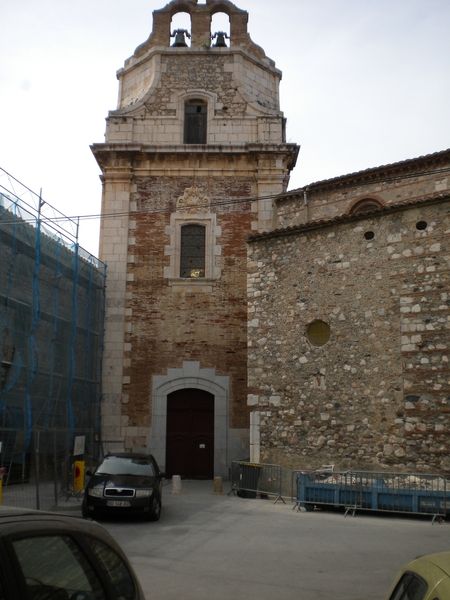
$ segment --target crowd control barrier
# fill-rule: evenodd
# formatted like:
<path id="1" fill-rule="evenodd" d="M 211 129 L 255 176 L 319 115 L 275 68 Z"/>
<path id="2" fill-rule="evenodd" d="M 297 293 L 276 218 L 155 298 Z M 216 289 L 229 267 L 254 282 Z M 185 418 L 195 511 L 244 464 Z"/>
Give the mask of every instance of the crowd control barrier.
<path id="1" fill-rule="evenodd" d="M 275 497 L 275 503 L 281 500 L 284 504 L 285 501 L 282 496 L 282 470 L 281 466 L 277 465 L 254 463 L 243 461 L 233 461 L 231 468 L 231 489 L 230 493 L 234 493 L 241 497 L 250 498 L 269 496 Z"/>
<path id="2" fill-rule="evenodd" d="M 307 510 L 311 510 L 315 507 L 345 509 L 346 514 L 350 511 L 364 510 L 383 511 L 433 516 L 433 521 L 437 518 L 444 518 L 450 515 L 450 481 L 441 475 L 434 475 L 356 471 L 326 473 L 320 472 L 297 472 L 297 507 L 303 507 Z"/>

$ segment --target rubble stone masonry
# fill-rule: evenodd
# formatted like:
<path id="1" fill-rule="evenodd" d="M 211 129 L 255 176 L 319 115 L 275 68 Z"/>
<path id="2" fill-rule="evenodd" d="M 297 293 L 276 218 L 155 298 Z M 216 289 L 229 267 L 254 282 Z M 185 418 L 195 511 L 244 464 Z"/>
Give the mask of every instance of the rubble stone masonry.
<path id="1" fill-rule="evenodd" d="M 276 227 L 289 227 L 316 220 L 329 219 L 342 215 L 351 213 L 353 208 L 366 199 L 373 199 L 381 206 L 388 206 L 413 200 L 419 197 L 423 198 L 448 190 L 450 186 L 450 149 L 428 155 L 362 171 L 327 180 L 312 183 L 281 197 L 277 204 L 277 212 Z"/>
<path id="2" fill-rule="evenodd" d="M 259 422 L 259 449 L 261 462 L 275 463 L 297 468 L 314 468 L 324 464 L 335 464 L 336 468 L 389 468 L 424 471 L 450 471 L 450 410 L 449 355 L 450 334 L 449 241 L 449 196 L 355 217 L 253 237 L 249 244 L 248 311 L 249 350 L 249 404 Z M 307 337 L 307 326 L 317 319 L 330 326 L 330 340 L 322 346 L 313 345 Z"/>

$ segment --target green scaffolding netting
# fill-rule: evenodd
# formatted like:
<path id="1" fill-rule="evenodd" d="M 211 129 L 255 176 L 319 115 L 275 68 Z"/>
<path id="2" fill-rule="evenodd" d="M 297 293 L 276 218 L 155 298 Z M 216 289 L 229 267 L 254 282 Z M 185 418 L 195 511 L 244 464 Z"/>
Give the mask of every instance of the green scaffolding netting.
<path id="1" fill-rule="evenodd" d="M 9 175 L 5 184 L 4 170 L 0 171 L 0 464 L 25 463 L 33 448 L 33 437 L 37 431 L 56 434 L 51 439 L 70 453 L 74 436 L 85 435 L 89 445 L 99 436 L 100 427 L 101 357 L 104 313 L 105 265 L 78 245 L 78 224 L 50 207 L 37 195 Z"/>

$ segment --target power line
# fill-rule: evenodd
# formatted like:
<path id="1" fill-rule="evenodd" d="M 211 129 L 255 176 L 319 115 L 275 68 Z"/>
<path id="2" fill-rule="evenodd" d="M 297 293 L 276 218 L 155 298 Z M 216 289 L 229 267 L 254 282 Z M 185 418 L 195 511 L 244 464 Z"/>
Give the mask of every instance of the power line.
<path id="1" fill-rule="evenodd" d="M 166 208 L 136 211 L 128 211 L 109 213 L 96 213 L 84 215 L 57 217 L 41 217 L 40 220 L 43 223 L 47 222 L 52 223 L 68 219 L 73 220 L 77 219 L 82 220 L 116 218 L 126 216 L 134 216 L 152 214 L 161 214 L 171 212 L 169 207 Z M 219 206 L 230 206 L 234 204 L 240 204 L 249 203 L 262 200 L 278 198 L 279 194 L 255 197 L 247 197 L 235 198 L 203 204 L 187 204 L 183 205 L 183 209 L 196 209 L 209 208 Z M 34 223 L 38 217 L 31 219 L 20 219 L 25 223 Z M 0 221 L 1 225 L 17 223 L 17 221 Z"/>
<path id="2" fill-rule="evenodd" d="M 271 200 L 287 198 L 298 196 L 303 196 L 304 191 L 311 193 L 316 189 L 330 185 L 341 178 L 339 177 L 316 182 L 304 186 L 298 189 L 276 194 L 260 196 L 229 198 L 219 201 L 212 200 L 210 203 L 200 204 L 184 205 L 183 208 L 188 209 L 197 209 L 212 208 L 220 206 L 229 206 L 254 202 L 258 202 L 262 200 Z M 83 215 L 62 216 L 54 217 L 46 217 L 42 215 L 39 219 L 41 223 L 56 223 L 62 221 L 81 221 L 116 218 L 120 218 L 128 216 L 136 216 L 152 214 L 162 214 L 171 212 L 169 206 L 163 208 L 137 211 L 128 211 L 109 213 L 95 213 Z M 412 173 L 399 176 L 383 177 L 379 180 L 386 182 L 400 181 L 405 179 L 409 179 L 421 176 L 441 174 L 450 172 L 450 167 L 425 171 L 417 171 Z M 32 224 L 36 223 L 37 217 L 28 219 L 20 219 L 20 222 Z M 0 221 L 1 225 L 17 224 L 17 220 L 10 221 Z M 10 199 L 13 203 L 22 202 L 16 195 L 17 201 Z M 295 212 L 295 208 L 294 210 L 288 212 Z"/>

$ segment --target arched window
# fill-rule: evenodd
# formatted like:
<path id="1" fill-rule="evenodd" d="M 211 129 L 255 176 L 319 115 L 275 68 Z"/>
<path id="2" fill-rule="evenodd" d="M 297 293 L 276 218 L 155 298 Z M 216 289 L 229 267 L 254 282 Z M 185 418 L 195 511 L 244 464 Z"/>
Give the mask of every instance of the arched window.
<path id="1" fill-rule="evenodd" d="M 184 129 L 184 144 L 206 144 L 207 136 L 207 106 L 206 102 L 200 99 L 192 99 L 185 102 Z"/>
<path id="2" fill-rule="evenodd" d="M 368 212 L 382 208 L 382 204 L 377 200 L 370 198 L 366 198 L 357 202 L 352 206 L 350 210 L 350 214 L 359 214 L 363 213 Z"/>
<path id="3" fill-rule="evenodd" d="M 180 255 L 180 278 L 205 278 L 205 245 L 206 239 L 205 232 L 206 228 L 203 225 L 190 224 L 181 226 Z"/>

